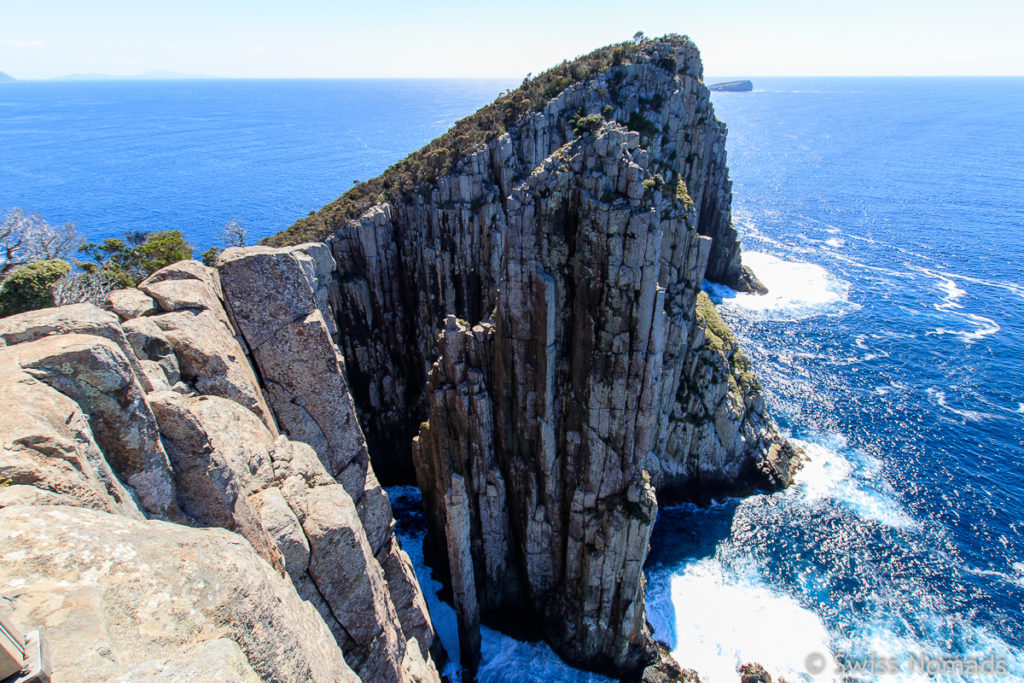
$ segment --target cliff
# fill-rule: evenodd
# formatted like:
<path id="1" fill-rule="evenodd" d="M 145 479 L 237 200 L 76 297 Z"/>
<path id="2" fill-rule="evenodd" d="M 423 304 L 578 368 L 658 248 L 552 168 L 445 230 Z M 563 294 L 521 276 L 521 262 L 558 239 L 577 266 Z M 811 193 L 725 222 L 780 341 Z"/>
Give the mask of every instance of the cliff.
<path id="1" fill-rule="evenodd" d="M 214 270 L 189 261 L 167 267 L 136 288 L 112 293 L 105 312 L 84 304 L 0 318 L 0 382 L 19 409 L 0 418 L 0 514 L 5 542 L 18 545 L 18 561 L 0 566 L 5 601 L 24 625 L 47 624 L 53 639 L 72 642 L 57 658 L 67 679 L 103 680 L 200 664 L 228 681 L 254 676 L 268 680 L 437 680 L 442 658 L 420 587 L 393 533 L 391 507 L 380 483 L 416 483 L 423 493 L 431 564 L 450 585 L 459 620 L 462 661 L 471 671 L 479 652 L 481 622 L 544 639 L 569 663 L 619 676 L 662 680 L 676 668 L 656 645 L 645 618 L 643 565 L 658 503 L 786 486 L 799 459 L 768 416 L 756 377 L 734 337 L 700 288 L 705 278 L 750 292 L 761 286 L 746 267 L 730 217 L 731 189 L 725 158 L 725 126 L 714 117 L 697 50 L 687 38 L 672 37 L 605 48 L 543 74 L 456 125 L 448 134 L 259 247 L 226 249 Z M 288 658 L 276 649 L 283 641 L 302 641 Z M 127 579 L 153 565 L 152 576 L 140 584 Z"/>

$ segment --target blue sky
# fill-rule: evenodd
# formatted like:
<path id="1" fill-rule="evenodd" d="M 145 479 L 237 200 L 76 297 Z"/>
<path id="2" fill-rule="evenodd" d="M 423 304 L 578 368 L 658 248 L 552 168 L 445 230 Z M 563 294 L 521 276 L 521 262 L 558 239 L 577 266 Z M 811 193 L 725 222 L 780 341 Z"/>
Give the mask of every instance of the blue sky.
<path id="1" fill-rule="evenodd" d="M 651 36 L 674 32 L 690 35 L 701 49 L 708 76 L 835 75 L 1024 75 L 1024 0 L 919 0 L 715 1 L 628 2 L 535 0 L 496 3 L 480 2 L 365 0 L 359 2 L 235 0 L 94 0 L 0 0 L 0 70 L 19 78 L 47 78 L 78 72 L 130 75 L 153 70 L 236 77 L 520 77 L 605 44 L 628 39 L 638 29 Z"/>

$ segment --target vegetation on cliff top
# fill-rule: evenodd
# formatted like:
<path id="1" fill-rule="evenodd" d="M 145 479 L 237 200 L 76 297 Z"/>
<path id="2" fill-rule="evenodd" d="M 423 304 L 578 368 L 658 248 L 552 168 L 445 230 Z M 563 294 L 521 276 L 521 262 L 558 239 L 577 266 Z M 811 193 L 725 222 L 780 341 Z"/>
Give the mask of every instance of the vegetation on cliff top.
<path id="1" fill-rule="evenodd" d="M 456 122 L 449 131 L 390 167 L 380 176 L 356 185 L 335 201 L 301 219 L 285 230 L 262 241 L 266 245 L 279 247 L 323 239 L 347 221 L 356 219 L 368 209 L 381 202 L 409 196 L 417 191 L 427 190 L 437 179 L 454 171 L 459 160 L 502 133 L 525 115 L 542 110 L 549 101 L 570 86 L 614 66 L 632 63 L 651 43 L 664 42 L 685 47 L 693 45 L 688 37 L 674 34 L 655 39 L 646 39 L 638 33 L 632 41 L 606 46 L 571 61 L 566 61 L 533 78 L 527 77 L 519 88 L 505 93 L 473 114 Z M 595 122 L 587 116 L 574 121 L 574 127 L 581 131 L 590 129 Z M 660 60 L 659 66 L 675 73 L 678 66 L 672 58 Z"/>

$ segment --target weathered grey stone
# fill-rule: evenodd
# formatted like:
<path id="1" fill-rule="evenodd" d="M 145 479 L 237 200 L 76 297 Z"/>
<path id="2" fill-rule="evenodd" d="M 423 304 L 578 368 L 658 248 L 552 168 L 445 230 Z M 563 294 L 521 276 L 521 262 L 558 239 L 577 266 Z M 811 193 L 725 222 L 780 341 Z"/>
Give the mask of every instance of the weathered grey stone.
<path id="1" fill-rule="evenodd" d="M 173 350 L 183 380 L 200 394 L 218 396 L 234 401 L 259 416 L 267 427 L 276 434 L 277 427 L 242 348 L 223 321 L 211 311 L 184 310 L 149 317 L 125 323 L 132 331 L 133 338 L 145 334 L 151 339 L 160 339 L 155 333 L 146 331 L 153 329 L 150 323 L 160 330 L 162 337 Z M 158 362 L 167 356 L 159 355 L 153 358 Z M 169 383 L 173 385 L 173 376 L 168 376 Z M 168 373 L 169 363 L 162 365 Z M 155 348 L 147 344 L 146 349 Z"/>
<path id="2" fill-rule="evenodd" d="M 328 468 L 355 501 L 375 554 L 389 540 L 391 515 L 387 498 L 370 467 L 369 457 L 344 372 L 344 358 L 339 354 L 318 304 L 313 279 L 330 268 L 326 265 L 316 266 L 330 256 L 317 249 L 307 250 L 319 256 L 317 260 L 306 254 L 302 247 L 282 250 L 262 247 L 228 249 L 219 256 L 218 266 L 232 316 L 247 341 L 281 427 L 293 439 L 311 445 Z"/>
<path id="3" fill-rule="evenodd" d="M 164 332 L 151 318 L 144 317 L 127 320 L 122 324 L 122 328 L 136 356 L 139 360 L 144 373 L 148 374 L 142 361 L 148 361 L 156 363 L 160 368 L 164 377 L 163 383 L 174 385 L 182 379 L 178 361 L 174 348 Z M 154 391 L 158 385 L 151 382 Z"/>
<path id="4" fill-rule="evenodd" d="M 135 374 L 143 384 L 143 390 L 150 391 L 152 387 L 147 386 L 144 374 L 138 366 L 138 361 L 119 324 L 117 316 L 88 303 L 83 303 L 59 307 L 36 310 L 0 319 L 0 338 L 9 346 L 35 340 L 45 336 L 67 334 L 83 334 L 103 337 L 117 344 L 132 365 Z"/>
<path id="5" fill-rule="evenodd" d="M 200 524 L 225 528 L 240 533 L 272 565 L 283 570 L 284 565 L 280 552 L 263 528 L 259 515 L 249 502 L 249 493 L 269 486 L 274 477 L 269 452 L 273 445 L 273 436 L 255 415 L 232 401 L 213 396 L 188 397 L 172 392 L 150 394 L 149 398 L 172 464 L 180 503 L 183 510 Z"/>
<path id="6" fill-rule="evenodd" d="M 139 289 L 153 298 L 162 311 L 169 312 L 191 309 L 209 311 L 229 325 L 222 306 L 220 285 L 216 271 L 194 260 L 184 260 L 169 265 L 155 272 L 139 285 Z"/>
<path id="7" fill-rule="evenodd" d="M 56 389 L 76 402 L 88 418 L 95 440 L 121 481 L 131 487 L 144 509 L 150 514 L 173 519 L 180 518 L 169 463 L 159 438 L 156 421 L 144 397 L 143 391 L 128 360 L 117 345 L 105 338 L 91 335 L 65 334 L 46 337 L 12 347 L 5 352 L 14 356 L 24 372 Z"/>
<path id="8" fill-rule="evenodd" d="M 262 681 L 301 682 L 358 681 L 316 611 L 296 595 L 290 582 L 261 560 L 243 538 L 221 529 L 193 529 L 157 521 L 144 522 L 79 508 L 19 506 L 0 509 L 0 542 L 6 554 L 0 569 L 3 597 L 15 620 L 27 629 L 41 629 L 54 646 L 55 680 L 74 681 L 135 680 L 133 672 L 233 670 L 244 681 L 250 668 Z M 219 640 L 236 642 L 242 655 Z M 191 661 L 182 656 L 189 651 L 197 654 Z"/>
<path id="9" fill-rule="evenodd" d="M 157 311 L 157 305 L 151 297 L 137 288 L 126 288 L 113 291 L 106 298 L 103 307 L 117 315 L 122 321 L 132 319 L 151 314 Z"/>
<path id="10" fill-rule="evenodd" d="M 5 399 L 18 406 L 17 410 L 0 411 L 0 479 L 10 484 L 3 491 L 4 505 L 15 504 L 18 499 L 38 504 L 67 503 L 139 519 L 143 517 L 135 501 L 111 469 L 92 434 L 87 417 L 73 400 L 24 372 L 17 363 L 16 347 L 0 349 L 0 385 Z"/>
<path id="11" fill-rule="evenodd" d="M 276 481 L 282 495 L 301 528 L 304 538 L 300 540 L 286 513 L 275 501 L 274 488 L 261 494 L 262 514 L 272 536 L 282 539 L 286 561 L 300 594 L 310 590 L 310 601 L 324 600 L 328 624 L 337 621 L 335 632 L 349 662 L 366 681 L 438 680 L 437 672 L 427 653 L 435 637 L 418 584 L 408 582 L 413 570 L 392 536 L 388 548 L 381 551 L 384 563 L 375 558 L 355 505 L 343 486 L 333 481 L 314 451 L 302 442 L 289 442 L 282 438 L 271 452 Z M 302 576 L 300 567 L 308 571 L 308 579 Z"/>
<path id="12" fill-rule="evenodd" d="M 249 665 L 247 658 L 237 643 L 229 639 L 218 639 L 203 642 L 192 648 L 166 659 L 146 662 L 133 668 L 115 680 L 125 683 L 140 681 L 170 683 L 179 683 L 183 681 L 206 681 L 220 683 L 261 683 L 261 678 Z"/>

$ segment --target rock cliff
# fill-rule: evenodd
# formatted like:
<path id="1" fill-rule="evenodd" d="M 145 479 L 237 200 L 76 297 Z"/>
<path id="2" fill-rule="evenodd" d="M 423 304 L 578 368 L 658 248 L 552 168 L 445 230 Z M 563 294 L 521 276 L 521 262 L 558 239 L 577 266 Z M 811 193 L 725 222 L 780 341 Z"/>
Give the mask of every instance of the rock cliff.
<path id="1" fill-rule="evenodd" d="M 705 278 L 748 292 L 763 288 L 743 263 L 732 219 L 724 125 L 714 117 L 696 48 L 684 37 L 608 47 L 555 68 L 457 124 L 450 133 L 259 247 L 227 249 L 214 270 L 188 260 L 160 270 L 135 289 L 111 293 L 104 310 L 84 304 L 0 318 L 0 383 L 19 409 L 0 414 L 0 526 L 18 561 L 0 565 L 3 604 L 25 625 L 46 625 L 75 647 L 56 650 L 59 672 L 68 680 L 195 676 L 231 680 L 437 680 L 443 657 L 416 577 L 394 534 L 391 508 L 381 483 L 416 483 L 424 494 L 430 561 L 450 586 L 458 616 L 462 662 L 470 672 L 479 657 L 481 622 L 545 639 L 567 662 L 620 676 L 664 681 L 678 668 L 656 644 L 645 616 L 643 566 L 658 503 L 786 486 L 799 459 L 767 414 L 759 384 L 737 342 L 700 288 Z M 300 643 L 286 657 L 279 649 L 286 640 Z"/>
<path id="2" fill-rule="evenodd" d="M 595 69 L 470 149 L 434 180 L 411 182 L 412 190 L 389 190 L 387 173 L 379 201 L 355 216 L 347 196 L 292 228 L 295 234 L 320 224 L 337 265 L 328 286 L 350 386 L 378 476 L 386 482 L 409 481 L 411 469 L 424 495 L 436 565 L 449 571 L 464 632 L 483 619 L 535 631 L 572 663 L 617 674 L 637 672 L 656 656 L 644 614 L 643 562 L 658 500 L 698 499 L 788 484 L 794 453 L 767 416 L 759 385 L 728 329 L 699 288 L 704 277 L 748 292 L 764 289 L 742 262 L 740 245 L 730 219 L 731 187 L 725 161 L 725 126 L 714 118 L 697 51 L 686 38 L 647 42 L 618 61 L 613 55 Z M 397 166 L 391 184 L 401 188 L 403 168 Z"/>

